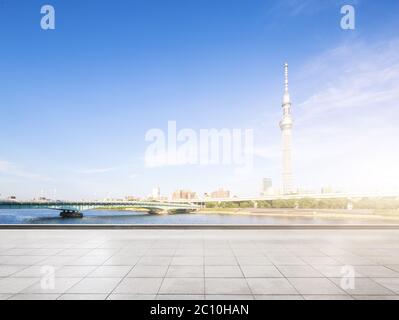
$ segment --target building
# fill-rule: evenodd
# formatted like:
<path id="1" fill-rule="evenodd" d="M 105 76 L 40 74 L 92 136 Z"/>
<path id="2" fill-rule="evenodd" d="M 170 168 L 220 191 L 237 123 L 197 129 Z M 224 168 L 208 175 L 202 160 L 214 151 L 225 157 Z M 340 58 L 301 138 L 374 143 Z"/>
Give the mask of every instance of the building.
<path id="1" fill-rule="evenodd" d="M 176 190 L 172 195 L 172 200 L 187 200 L 196 199 L 196 193 L 189 190 Z"/>
<path id="2" fill-rule="evenodd" d="M 334 191 L 332 187 L 330 186 L 323 186 L 321 189 L 321 194 L 332 194 Z"/>
<path id="3" fill-rule="evenodd" d="M 291 154 L 292 134 L 292 130 L 293 122 L 291 114 L 291 103 L 290 96 L 288 90 L 288 65 L 286 62 L 284 65 L 284 72 L 285 76 L 284 89 L 283 101 L 282 105 L 283 111 L 283 116 L 280 122 L 280 128 L 282 132 L 282 181 L 283 193 L 286 194 L 292 193 L 292 175 Z"/>
<path id="4" fill-rule="evenodd" d="M 161 196 L 160 193 L 160 188 L 158 185 L 156 188 L 155 186 L 152 190 L 151 198 L 157 200 L 159 200 Z"/>
<path id="5" fill-rule="evenodd" d="M 230 198 L 230 191 L 226 190 L 222 189 L 224 188 L 219 188 L 218 190 L 211 192 L 211 198 Z"/>
<path id="6" fill-rule="evenodd" d="M 262 180 L 261 195 L 272 195 L 274 194 L 274 190 L 272 184 L 272 179 L 268 178 L 263 178 Z"/>

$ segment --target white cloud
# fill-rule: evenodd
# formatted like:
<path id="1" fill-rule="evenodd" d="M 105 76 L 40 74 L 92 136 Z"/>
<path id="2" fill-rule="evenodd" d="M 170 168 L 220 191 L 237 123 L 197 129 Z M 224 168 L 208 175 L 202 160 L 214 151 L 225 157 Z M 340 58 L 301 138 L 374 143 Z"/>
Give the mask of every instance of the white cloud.
<path id="1" fill-rule="evenodd" d="M 355 43 L 343 45 L 312 59 L 303 69 L 300 80 L 308 79 L 306 85 L 315 91 L 302 102 L 293 106 L 295 120 L 294 131 L 295 164 L 298 184 L 333 184 L 348 189 L 359 189 L 376 190 L 399 188 L 399 141 L 399 128 L 397 124 L 399 113 L 399 41 L 395 40 L 375 44 Z"/>
<path id="2" fill-rule="evenodd" d="M 45 176 L 28 171 L 8 161 L 0 160 L 0 174 L 17 177 L 19 178 L 30 179 L 46 181 L 50 181 L 51 179 Z"/>
<path id="3" fill-rule="evenodd" d="M 77 172 L 81 174 L 99 174 L 111 172 L 116 170 L 116 168 L 114 167 L 110 167 L 106 168 L 95 168 L 79 170 Z"/>

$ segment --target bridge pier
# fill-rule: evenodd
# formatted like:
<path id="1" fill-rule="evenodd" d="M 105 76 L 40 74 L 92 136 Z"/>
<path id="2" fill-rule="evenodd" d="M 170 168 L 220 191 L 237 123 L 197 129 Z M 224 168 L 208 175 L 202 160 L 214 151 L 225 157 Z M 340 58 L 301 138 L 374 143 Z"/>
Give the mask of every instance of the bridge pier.
<path id="1" fill-rule="evenodd" d="M 82 218 L 83 216 L 84 215 L 80 212 L 76 210 L 62 210 L 60 214 L 61 217 L 64 218 Z"/>

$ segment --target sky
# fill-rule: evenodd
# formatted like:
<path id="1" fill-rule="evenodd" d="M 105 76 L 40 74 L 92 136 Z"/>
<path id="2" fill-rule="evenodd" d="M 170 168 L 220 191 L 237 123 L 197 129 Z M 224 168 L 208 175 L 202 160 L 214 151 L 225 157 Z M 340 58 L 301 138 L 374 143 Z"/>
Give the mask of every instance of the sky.
<path id="1" fill-rule="evenodd" d="M 164 196 L 178 189 L 191 189 L 201 195 L 222 187 L 239 196 L 259 194 L 263 177 L 272 178 L 276 190 L 281 186 L 281 132 L 278 124 L 282 115 L 283 63 L 289 63 L 289 85 L 294 123 L 293 132 L 293 166 L 294 186 L 318 191 L 323 185 L 342 191 L 382 191 L 399 190 L 399 33 L 399 2 L 395 0 L 374 1 L 370 0 L 286 0 L 278 1 L 256 0 L 194 0 L 70 1 L 0 0 L 0 199 L 13 195 L 22 200 L 43 196 L 55 199 L 101 199 L 106 197 L 143 196 L 150 194 L 153 187 L 159 186 Z M 165 162 L 154 165 L 146 156 L 151 143 L 145 136 L 156 128 L 168 137 L 168 122 L 176 123 L 177 131 L 188 129 L 198 135 L 201 130 L 241 129 L 253 131 L 253 148 L 249 151 L 252 165 L 245 167 L 235 162 L 214 164 Z M 43 30 L 40 23 L 43 16 L 39 10 L 46 3 L 55 8 L 55 30 Z M 355 8 L 355 30 L 341 29 L 341 6 L 350 4 Z"/>

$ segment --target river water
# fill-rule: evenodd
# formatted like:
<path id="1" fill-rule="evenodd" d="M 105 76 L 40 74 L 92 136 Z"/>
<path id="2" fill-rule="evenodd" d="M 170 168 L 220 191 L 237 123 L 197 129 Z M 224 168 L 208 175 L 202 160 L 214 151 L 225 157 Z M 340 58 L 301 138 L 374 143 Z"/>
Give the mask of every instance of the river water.
<path id="1" fill-rule="evenodd" d="M 237 215 L 217 213 L 211 214 L 192 213 L 186 214 L 158 215 L 152 215 L 144 212 L 95 210 L 85 211 L 83 218 L 61 218 L 58 211 L 54 210 L 40 209 L 35 210 L 33 209 L 24 210 L 14 209 L 15 210 L 2 209 L 0 212 L 0 224 L 239 224 L 323 224 L 331 223 L 338 224 L 397 224 L 398 220 L 342 218 L 312 217 L 298 217 L 254 215 Z"/>

